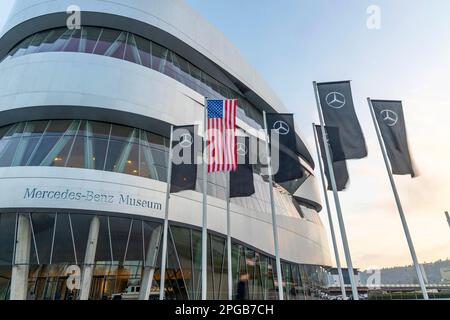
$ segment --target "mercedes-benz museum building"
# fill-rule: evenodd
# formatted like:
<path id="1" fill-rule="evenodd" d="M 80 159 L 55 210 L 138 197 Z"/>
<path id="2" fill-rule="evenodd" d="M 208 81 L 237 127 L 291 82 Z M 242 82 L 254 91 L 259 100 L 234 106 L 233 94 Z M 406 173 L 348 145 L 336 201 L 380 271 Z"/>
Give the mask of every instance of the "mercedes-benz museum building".
<path id="1" fill-rule="evenodd" d="M 17 0 L 0 37 L 0 299 L 83 299 L 150 299 L 158 297 L 161 259 L 160 240 L 164 214 L 170 125 L 188 125 L 201 123 L 205 98 L 238 98 L 238 126 L 243 130 L 262 127 L 262 111 L 286 113 L 284 105 L 224 35 L 181 0 Z M 297 152 L 306 173 L 305 178 L 274 186 L 284 291 L 286 299 L 314 299 L 326 284 L 326 270 L 331 264 L 327 235 L 318 213 L 321 209 L 314 173 L 314 162 L 298 131 Z M 233 291 L 243 273 L 248 276 L 247 299 L 278 299 L 277 280 L 268 182 L 256 169 L 254 176 L 256 193 L 252 197 L 231 199 L 231 218 Z M 167 267 L 165 286 L 167 299 L 201 299 L 201 283 L 202 175 L 199 169 L 198 190 L 173 194 L 170 202 Z M 208 175 L 208 299 L 227 299 L 227 276 L 225 179 L 221 174 Z M 80 24 L 75 27 L 68 22 L 77 21 L 77 15 L 66 11 L 75 3 L 80 9 Z"/>

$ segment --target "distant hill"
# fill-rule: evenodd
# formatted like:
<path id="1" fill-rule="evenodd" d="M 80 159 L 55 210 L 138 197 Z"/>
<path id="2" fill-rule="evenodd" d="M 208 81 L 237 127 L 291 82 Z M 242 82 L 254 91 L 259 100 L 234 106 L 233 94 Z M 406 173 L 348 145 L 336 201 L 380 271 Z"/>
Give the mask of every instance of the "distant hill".
<path id="1" fill-rule="evenodd" d="M 409 266 L 386 268 L 380 269 L 381 273 L 381 284 L 416 284 L 418 283 L 415 270 L 413 266 L 409 264 Z M 433 284 L 446 283 L 450 283 L 450 280 L 443 280 L 441 273 L 441 269 L 450 268 L 450 259 L 445 260 L 440 260 L 435 262 L 422 264 L 423 268 L 425 272 L 428 283 Z M 367 282 L 367 278 L 373 273 L 369 273 L 366 271 L 362 271 L 360 274 L 361 282 L 365 285 Z"/>

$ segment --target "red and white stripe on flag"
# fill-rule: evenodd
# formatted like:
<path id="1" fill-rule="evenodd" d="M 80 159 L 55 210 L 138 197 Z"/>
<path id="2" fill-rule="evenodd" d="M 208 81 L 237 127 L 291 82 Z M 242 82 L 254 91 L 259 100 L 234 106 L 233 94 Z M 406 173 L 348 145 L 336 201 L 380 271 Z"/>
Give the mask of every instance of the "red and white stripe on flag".
<path id="1" fill-rule="evenodd" d="M 226 100 L 207 100 L 208 126 L 207 135 L 208 147 L 207 151 L 208 155 L 208 172 L 234 171 L 237 167 L 236 132 L 236 122 L 237 100 L 233 99 Z"/>

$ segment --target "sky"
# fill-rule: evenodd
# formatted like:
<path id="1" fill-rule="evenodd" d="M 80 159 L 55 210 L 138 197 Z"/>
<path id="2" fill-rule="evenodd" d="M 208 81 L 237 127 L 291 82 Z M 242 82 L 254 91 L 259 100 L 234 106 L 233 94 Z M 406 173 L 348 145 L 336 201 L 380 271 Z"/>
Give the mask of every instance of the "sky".
<path id="1" fill-rule="evenodd" d="M 450 209 L 450 148 L 448 140 L 450 128 L 446 120 L 450 118 L 450 106 L 448 82 L 450 71 L 450 18 L 450 1 L 444 0 L 269 0 L 185 0 L 223 33 L 242 53 L 274 90 L 289 110 L 295 114 L 296 124 L 307 141 L 316 160 L 311 124 L 318 121 L 312 81 L 351 80 L 355 106 L 367 143 L 369 156 L 361 160 L 350 160 L 348 164 L 351 180 L 348 189 L 339 193 L 354 267 L 363 269 L 411 264 L 411 259 L 368 108 L 366 98 L 403 100 L 410 148 L 421 175 L 416 179 L 400 175 L 395 178 L 420 263 L 450 258 L 450 229 L 443 212 Z M 380 10 L 380 29 L 367 28 L 368 6 L 376 5 Z M 0 4 L 0 27 L 4 24 L 13 0 L 2 0 Z M 326 212 L 320 214 L 328 231 L 329 230 Z M 331 194 L 330 195 L 335 226 L 337 221 Z M 341 261 L 345 260 L 340 244 Z"/>

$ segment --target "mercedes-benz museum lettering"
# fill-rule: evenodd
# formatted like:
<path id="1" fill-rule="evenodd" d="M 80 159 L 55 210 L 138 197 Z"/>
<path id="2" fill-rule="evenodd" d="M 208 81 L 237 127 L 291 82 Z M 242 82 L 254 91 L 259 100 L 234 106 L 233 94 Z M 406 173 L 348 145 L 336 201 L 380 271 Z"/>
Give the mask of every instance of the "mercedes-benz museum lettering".
<path id="1" fill-rule="evenodd" d="M 0 300 L 49 299 L 155 299 L 159 297 L 162 228 L 165 205 L 170 127 L 202 123 L 205 97 L 216 99 L 238 99 L 237 126 L 244 130 L 263 128 L 263 111 L 282 114 L 287 111 L 275 94 L 225 37 L 181 0 L 166 1 L 152 0 L 79 0 L 81 25 L 76 28 L 67 28 L 67 9 L 73 1 L 16 0 L 0 38 Z M 300 132 L 297 132 L 297 153 L 305 172 L 304 178 L 273 185 L 278 224 L 279 249 L 285 299 L 316 299 L 327 281 L 326 269 L 331 265 L 327 236 L 319 214 L 321 207 L 314 174 L 314 163 Z M 268 180 L 254 164 L 255 195 L 231 199 L 232 275 L 233 298 L 237 296 L 238 282 L 243 279 L 247 281 L 246 299 L 278 299 L 278 286 Z M 165 299 L 201 299 L 202 170 L 198 170 L 197 189 L 171 194 L 165 285 Z M 208 212 L 207 299 L 227 299 L 228 282 L 226 234 L 226 179 L 224 173 L 214 173 L 207 176 Z"/>

